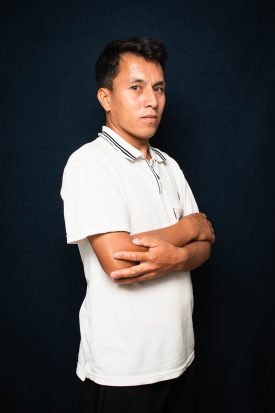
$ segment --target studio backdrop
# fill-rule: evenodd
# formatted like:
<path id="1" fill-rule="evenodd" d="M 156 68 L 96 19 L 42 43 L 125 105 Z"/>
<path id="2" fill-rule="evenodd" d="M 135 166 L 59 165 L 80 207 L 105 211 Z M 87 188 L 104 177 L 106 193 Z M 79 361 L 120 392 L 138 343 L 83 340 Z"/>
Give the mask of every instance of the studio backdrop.
<path id="1" fill-rule="evenodd" d="M 217 238 L 210 260 L 192 275 L 195 299 L 194 320 L 196 343 L 196 360 L 195 413 L 264 413 L 273 411 L 274 387 L 274 189 L 275 9 L 273 1 L 156 0 L 136 1 L 31 1 L 12 1 L 1 7 L 1 23 L 3 58 L 1 62 L 2 82 L 1 163 L 2 172 L 1 231 L 2 240 L 1 277 L 1 404 L 1 411 L 24 413 L 77 413 L 82 411 L 82 384 L 75 374 L 79 340 L 78 312 L 85 293 L 85 281 L 77 247 L 66 245 L 62 202 L 59 194 L 63 169 L 69 155 L 83 144 L 95 138 L 104 121 L 103 114 L 97 101 L 93 69 L 94 61 L 105 44 L 114 39 L 132 36 L 149 36 L 164 42 L 168 48 L 167 77 L 167 104 L 162 124 L 152 143 L 177 159 L 195 195 L 201 210 L 207 212 L 215 228 Z"/>

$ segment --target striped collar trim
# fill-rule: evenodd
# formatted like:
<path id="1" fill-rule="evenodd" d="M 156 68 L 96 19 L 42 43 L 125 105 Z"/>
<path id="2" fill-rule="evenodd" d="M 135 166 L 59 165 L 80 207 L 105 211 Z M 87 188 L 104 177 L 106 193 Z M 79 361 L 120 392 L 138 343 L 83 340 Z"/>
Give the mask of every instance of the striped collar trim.
<path id="1" fill-rule="evenodd" d="M 150 146 L 149 150 L 151 155 L 153 159 L 159 162 L 165 162 L 166 160 L 166 159 L 162 152 L 158 149 L 151 146 Z"/>
<path id="2" fill-rule="evenodd" d="M 134 161 L 139 158 L 144 158 L 144 154 L 131 145 L 110 128 L 103 125 L 102 132 L 98 135 L 107 140 L 129 160 Z M 149 146 L 149 151 L 153 159 L 159 162 L 163 162 L 167 160 L 160 150 Z"/>

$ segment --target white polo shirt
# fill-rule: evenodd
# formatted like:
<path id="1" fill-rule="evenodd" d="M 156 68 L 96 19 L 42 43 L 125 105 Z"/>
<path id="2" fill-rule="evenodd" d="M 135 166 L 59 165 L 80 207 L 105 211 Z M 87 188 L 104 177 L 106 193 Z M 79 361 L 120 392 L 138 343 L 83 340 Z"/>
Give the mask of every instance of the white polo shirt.
<path id="1" fill-rule="evenodd" d="M 173 225 L 181 216 L 199 211 L 191 191 L 178 164 L 170 157 L 156 148 L 150 147 L 151 161 L 146 160 L 141 152 L 128 143 L 109 128 L 104 127 L 97 139 L 83 146 L 71 155 L 65 168 L 61 193 L 64 203 L 64 213 L 68 243 L 78 243 L 87 282 L 87 292 L 80 311 L 80 321 L 81 339 L 77 369 L 77 374 L 82 381 L 87 377 L 99 384 L 117 386 L 141 385 L 178 377 L 191 363 L 194 357 L 194 341 L 192 321 L 193 297 L 190 272 L 172 272 L 154 280 L 127 285 L 118 285 L 104 272 L 87 238 L 90 234 L 123 231 L 133 234 Z"/>

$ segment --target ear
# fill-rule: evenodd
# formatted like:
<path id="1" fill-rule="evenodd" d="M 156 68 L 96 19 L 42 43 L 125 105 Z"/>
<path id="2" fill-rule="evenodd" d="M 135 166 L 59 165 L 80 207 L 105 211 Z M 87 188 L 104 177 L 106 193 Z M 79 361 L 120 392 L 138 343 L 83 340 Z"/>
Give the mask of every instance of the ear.
<path id="1" fill-rule="evenodd" d="M 100 88 L 97 93 L 97 97 L 101 105 L 105 111 L 105 112 L 109 112 L 110 110 L 110 93 L 111 93 L 109 89 L 105 88 Z"/>

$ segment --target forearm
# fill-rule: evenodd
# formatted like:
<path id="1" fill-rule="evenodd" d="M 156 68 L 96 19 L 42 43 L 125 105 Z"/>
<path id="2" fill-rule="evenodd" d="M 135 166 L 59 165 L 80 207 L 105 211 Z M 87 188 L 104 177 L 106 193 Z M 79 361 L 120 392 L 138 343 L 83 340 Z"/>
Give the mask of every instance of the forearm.
<path id="1" fill-rule="evenodd" d="M 115 254 L 116 259 L 125 259 L 141 263 L 130 268 L 119 270 L 112 273 L 111 276 L 118 284 L 130 284 L 139 281 L 145 281 L 150 280 L 160 275 L 171 273 L 177 271 L 185 271 L 197 268 L 207 260 L 210 254 L 211 246 L 210 242 L 206 241 L 196 241 L 191 243 L 184 247 L 176 247 L 169 243 L 155 238 L 144 237 L 134 241 L 136 244 L 145 246 L 149 248 L 148 252 L 131 252 L 123 251 Z"/>
<path id="2" fill-rule="evenodd" d="M 131 239 L 138 237 L 146 236 L 156 238 L 169 243 L 176 247 L 183 247 L 192 242 L 193 241 L 208 241 L 211 243 L 213 243 L 215 239 L 214 231 L 211 222 L 209 221 L 204 213 L 193 213 L 186 216 L 181 219 L 177 223 L 170 226 L 144 232 L 132 235 Z"/>
<path id="3" fill-rule="evenodd" d="M 178 249 L 178 254 L 176 268 L 178 270 L 192 270 L 200 266 L 207 261 L 211 253 L 211 246 L 210 242 L 206 241 L 194 241 L 182 248 Z"/>
<path id="4" fill-rule="evenodd" d="M 188 219 L 183 218 L 175 224 L 170 226 L 144 232 L 132 235 L 131 238 L 132 239 L 143 236 L 148 236 L 160 239 L 169 243 L 177 247 L 182 247 L 188 244 L 193 240 L 195 240 L 197 234 L 191 223 Z"/>

